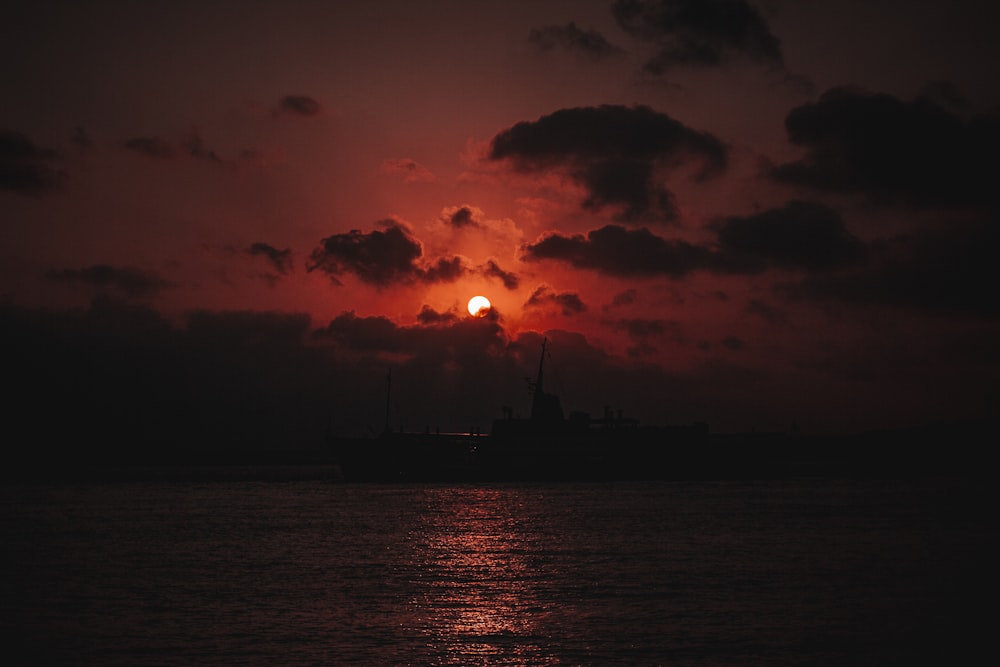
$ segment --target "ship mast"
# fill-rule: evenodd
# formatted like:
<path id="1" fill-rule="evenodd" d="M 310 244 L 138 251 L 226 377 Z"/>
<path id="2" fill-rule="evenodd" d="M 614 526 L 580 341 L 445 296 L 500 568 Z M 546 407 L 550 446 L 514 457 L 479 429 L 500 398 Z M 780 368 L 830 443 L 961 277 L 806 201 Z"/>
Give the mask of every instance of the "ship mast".
<path id="1" fill-rule="evenodd" d="M 544 337 L 543 340 L 541 354 L 534 389 L 536 395 L 543 393 L 543 374 L 544 360 L 546 355 L 547 343 L 547 337 Z"/>
<path id="2" fill-rule="evenodd" d="M 540 358 L 537 377 L 533 385 L 533 394 L 531 419 L 535 421 L 552 422 L 560 422 L 564 419 L 561 406 L 558 396 L 545 393 L 543 387 L 544 362 L 547 352 L 547 338 L 543 338 L 542 351 Z"/>

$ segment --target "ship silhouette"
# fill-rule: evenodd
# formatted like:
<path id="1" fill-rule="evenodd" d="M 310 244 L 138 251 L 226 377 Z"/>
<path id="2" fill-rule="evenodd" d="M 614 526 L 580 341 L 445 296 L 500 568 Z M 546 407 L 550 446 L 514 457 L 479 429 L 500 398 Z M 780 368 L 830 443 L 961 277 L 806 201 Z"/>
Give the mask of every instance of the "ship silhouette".
<path id="1" fill-rule="evenodd" d="M 594 418 L 583 412 L 564 413 L 559 396 L 545 390 L 544 369 L 549 350 L 547 337 L 542 343 L 537 373 L 529 385 L 532 395 L 530 415 L 525 418 L 514 417 L 512 408 L 505 405 L 487 435 L 473 429 L 465 433 L 415 432 L 393 431 L 389 426 L 388 415 L 391 374 L 386 377 L 386 425 L 377 437 L 329 437 L 331 452 L 347 482 L 458 482 L 668 480 L 711 479 L 761 479 L 800 476 L 873 476 L 884 477 L 964 474 L 977 469 L 969 461 L 979 458 L 976 444 L 995 435 L 995 419 L 844 436 L 803 436 L 794 432 L 757 432 L 713 434 L 705 422 L 651 427 L 606 408 L 602 417 Z M 972 455 L 943 458 L 939 456 L 942 439 Z"/>

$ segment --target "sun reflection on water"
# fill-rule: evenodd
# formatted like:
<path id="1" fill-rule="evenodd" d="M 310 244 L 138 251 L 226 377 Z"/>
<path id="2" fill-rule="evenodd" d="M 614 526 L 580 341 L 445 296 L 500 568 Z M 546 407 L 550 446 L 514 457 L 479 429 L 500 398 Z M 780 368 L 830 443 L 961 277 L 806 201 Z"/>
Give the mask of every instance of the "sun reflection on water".
<path id="1" fill-rule="evenodd" d="M 447 664 L 467 664 L 479 662 L 494 664 L 555 664 L 557 660 L 544 652 L 539 644 L 538 622 L 547 612 L 536 593 L 541 579 L 529 559 L 536 542 L 520 508 L 518 495 L 487 488 L 440 488 L 427 490 L 420 528 L 411 535 L 414 571 L 420 593 L 409 602 L 429 646 Z"/>

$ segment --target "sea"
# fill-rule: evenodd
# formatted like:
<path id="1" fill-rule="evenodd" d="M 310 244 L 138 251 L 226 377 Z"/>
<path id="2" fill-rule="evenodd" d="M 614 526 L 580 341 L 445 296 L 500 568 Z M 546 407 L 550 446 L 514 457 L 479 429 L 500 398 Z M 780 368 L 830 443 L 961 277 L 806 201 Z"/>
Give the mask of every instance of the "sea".
<path id="1" fill-rule="evenodd" d="M 458 485 L 358 485 L 304 475 L 251 480 L 235 473 L 215 476 L 7 483 L 0 487 L 0 619 L 3 665 L 860 665 L 971 664 L 975 655 L 993 645 L 996 594 L 990 549 L 994 522 L 987 509 L 995 493 L 983 479 L 799 479 L 755 481 Z"/>

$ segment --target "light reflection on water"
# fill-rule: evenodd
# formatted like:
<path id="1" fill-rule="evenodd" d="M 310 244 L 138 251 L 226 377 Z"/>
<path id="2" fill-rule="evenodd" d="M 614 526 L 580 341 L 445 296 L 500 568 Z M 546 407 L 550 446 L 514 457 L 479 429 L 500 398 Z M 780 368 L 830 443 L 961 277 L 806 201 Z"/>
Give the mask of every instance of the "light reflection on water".
<path id="1" fill-rule="evenodd" d="M 0 636 L 7 651 L 2 664 L 157 665 L 282 665 L 617 664 L 770 665 L 910 664 L 932 657 L 954 665 L 977 637 L 990 637 L 974 605 L 987 564 L 982 547 L 988 537 L 984 491 L 955 484 L 805 481 L 790 482 L 462 487 L 401 487 L 304 483 L 156 483 L 0 488 Z"/>
<path id="2" fill-rule="evenodd" d="M 409 534 L 411 562 L 416 592 L 409 601 L 420 630 L 434 653 L 444 657 L 448 664 L 468 664 L 471 658 L 479 658 L 492 664 L 556 664 L 559 660 L 543 651 L 537 640 L 536 618 L 546 610 L 540 605 L 535 588 L 539 576 L 527 558 L 536 544 L 527 531 L 519 494 L 493 488 L 430 488 L 424 492 L 420 526 Z"/>

